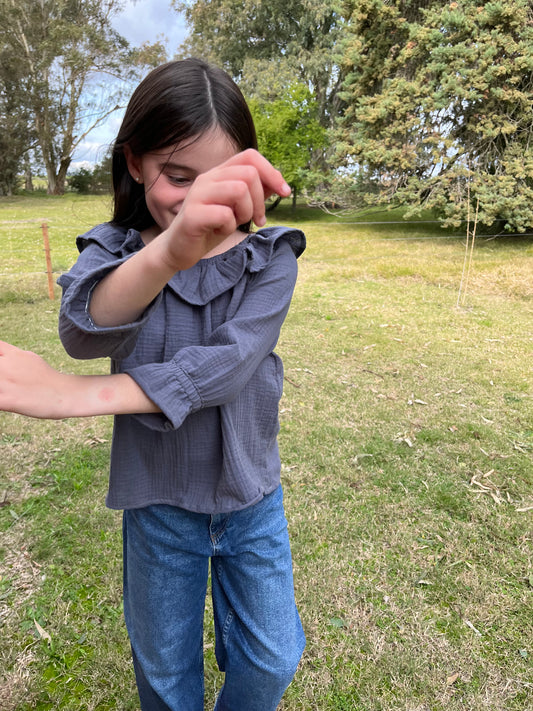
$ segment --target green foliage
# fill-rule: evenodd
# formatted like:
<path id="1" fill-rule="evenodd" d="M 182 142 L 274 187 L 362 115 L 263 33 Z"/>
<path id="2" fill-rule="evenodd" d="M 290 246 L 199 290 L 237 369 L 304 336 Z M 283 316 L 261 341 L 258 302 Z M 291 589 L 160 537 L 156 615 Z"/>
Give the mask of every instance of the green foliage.
<path id="1" fill-rule="evenodd" d="M 253 99 L 249 102 L 258 136 L 259 150 L 281 171 L 293 191 L 293 201 L 304 188 L 309 187 L 312 174 L 310 170 L 314 154 L 322 151 L 325 145 L 325 130 L 320 124 L 317 117 L 316 105 L 309 89 L 301 84 L 292 84 L 285 89 L 285 94 L 272 101 Z"/>
<path id="2" fill-rule="evenodd" d="M 457 225 L 477 211 L 479 222 L 522 232 L 533 224 L 533 149 L 531 145 L 533 85 L 533 11 L 529 0 L 500 0 L 481 5 L 477 0 L 462 0 L 445 4 L 432 0 L 420 3 L 409 0 L 360 0 L 348 3 L 351 16 L 345 41 L 343 65 L 347 74 L 344 97 L 348 107 L 342 118 L 338 153 L 360 168 L 375 190 L 371 200 L 411 205 L 410 215 L 425 207 L 436 209 L 446 223 Z"/>
<path id="3" fill-rule="evenodd" d="M 244 94 L 249 98 L 257 125 L 261 149 L 283 172 L 293 191 L 293 206 L 299 194 L 314 195 L 318 189 L 320 197 L 330 189 L 331 164 L 335 144 L 331 137 L 334 126 L 343 106 L 340 93 L 343 71 L 338 62 L 338 45 L 344 29 L 344 10 L 342 1 L 326 2 L 322 0 L 274 0 L 268 3 L 257 0 L 174 0 L 173 5 L 183 12 L 190 28 L 190 34 L 180 54 L 196 54 L 225 67 L 239 84 Z"/>
<path id="4" fill-rule="evenodd" d="M 68 184 L 71 189 L 81 194 L 91 194 L 92 171 L 84 167 L 82 167 L 68 177 Z"/>
<path id="5" fill-rule="evenodd" d="M 16 189 L 24 155 L 30 147 L 34 137 L 31 125 L 31 118 L 27 109 L 25 98 L 26 86 L 18 58 L 8 51 L 6 45 L 0 42 L 0 195 L 12 195 Z"/>
<path id="6" fill-rule="evenodd" d="M 0 127 L 5 127 L 10 120 L 9 109 L 10 105 L 25 151 L 38 145 L 40 157 L 46 169 L 49 193 L 63 193 L 65 180 L 73 152 L 88 133 L 119 107 L 125 93 L 129 91 L 128 81 L 137 80 L 141 63 L 152 62 L 161 58 L 161 44 L 139 50 L 131 50 L 127 41 L 112 28 L 111 19 L 121 8 L 121 0 L 86 0 L 80 2 L 69 0 L 3 0 L 0 4 L 0 53 L 2 60 L 0 77 Z"/>
<path id="7" fill-rule="evenodd" d="M 194 53 L 222 65 L 238 80 L 247 96 L 259 98 L 283 98 L 288 83 L 301 82 L 309 87 L 316 106 L 316 118 L 324 128 L 331 127 L 341 108 L 339 93 L 341 82 L 339 67 L 336 57 L 336 46 L 343 27 L 343 9 L 340 0 L 329 2 L 322 0 L 274 0 L 267 2 L 254 0 L 174 0 L 173 5 L 183 11 L 191 29 L 189 37 L 182 49 L 182 53 Z"/>
<path id="8" fill-rule="evenodd" d="M 68 177 L 68 185 L 70 189 L 81 194 L 102 194 L 111 192 L 111 155 L 109 154 L 102 162 L 96 165 L 91 169 L 83 167 L 80 168 Z"/>
<path id="9" fill-rule="evenodd" d="M 191 32 L 182 52 L 199 54 L 226 67 L 239 82 L 245 94 L 261 104 L 279 102 L 282 115 L 287 88 L 296 81 L 309 87 L 316 109 L 316 118 L 328 136 L 323 150 L 313 150 L 304 181 L 317 189 L 309 191 L 315 202 L 356 206 L 388 202 L 391 206 L 408 205 L 407 216 L 420 214 L 421 209 L 433 209 L 446 225 L 459 226 L 464 220 L 475 220 L 492 229 L 524 231 L 533 224 L 533 156 L 530 144 L 533 82 L 533 12 L 529 0 L 499 0 L 483 4 L 473 0 L 445 3 L 434 0 L 351 0 L 331 3 L 296 0 L 265 2 L 226 0 L 174 0 L 174 5 L 185 13 Z"/>

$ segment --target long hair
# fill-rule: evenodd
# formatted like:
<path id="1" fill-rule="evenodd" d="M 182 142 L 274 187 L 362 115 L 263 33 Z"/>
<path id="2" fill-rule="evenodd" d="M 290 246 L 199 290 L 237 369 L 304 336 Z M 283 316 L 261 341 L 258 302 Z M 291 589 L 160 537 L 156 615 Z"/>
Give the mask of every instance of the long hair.
<path id="1" fill-rule="evenodd" d="M 113 224 L 139 230 L 147 229 L 155 223 L 147 208 L 145 198 L 145 186 L 134 181 L 128 170 L 124 149 L 127 145 L 134 155 L 141 156 L 146 153 L 193 140 L 213 128 L 219 127 L 235 145 L 237 152 L 250 148 L 257 148 L 257 139 L 252 117 L 241 91 L 229 76 L 222 70 L 196 58 L 191 58 L 164 64 L 152 71 L 139 85 L 132 95 L 112 150 L 112 176 L 114 197 Z M 239 227 L 245 231 L 250 229 L 250 224 Z"/>

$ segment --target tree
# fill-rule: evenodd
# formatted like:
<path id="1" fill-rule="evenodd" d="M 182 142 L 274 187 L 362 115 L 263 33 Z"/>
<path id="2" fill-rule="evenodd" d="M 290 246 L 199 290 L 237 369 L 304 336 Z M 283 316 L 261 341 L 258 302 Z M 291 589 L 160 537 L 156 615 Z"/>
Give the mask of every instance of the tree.
<path id="1" fill-rule="evenodd" d="M 335 48 L 343 27 L 342 1 L 320 0 L 244 0 L 173 0 L 173 5 L 183 13 L 192 30 L 183 48 L 183 53 L 192 53 L 223 66 L 242 85 L 247 96 L 254 97 L 267 93 L 273 98 L 283 97 L 287 84 L 280 86 L 279 76 L 290 76 L 290 83 L 301 82 L 308 85 L 316 105 L 317 119 L 324 128 L 330 128 L 341 109 L 340 89 L 342 77 L 335 55 Z M 277 85 L 279 92 L 272 96 Z"/>
<path id="2" fill-rule="evenodd" d="M 31 144 L 35 142 L 31 130 L 31 117 L 25 105 L 26 89 L 24 79 L 20 72 L 20 66 L 15 57 L 6 53 L 0 45 L 0 195 L 12 195 L 18 184 L 21 169 Z"/>
<path id="3" fill-rule="evenodd" d="M 478 0 L 457 0 L 445 4 L 432 0 L 351 0 L 347 5 L 351 13 L 342 64 L 346 77 L 344 97 L 347 107 L 342 118 L 338 155 L 365 175 L 372 187 L 368 199 L 410 205 L 409 215 L 424 207 L 436 209 L 446 223 L 457 225 L 478 207 L 478 220 L 488 226 L 501 220 L 506 229 L 522 231 L 533 224 L 533 118 L 531 112 L 533 96 L 533 10 L 531 0 L 495 0 L 481 4 Z"/>
<path id="4" fill-rule="evenodd" d="M 0 90 L 0 195 L 12 195 L 18 185 L 23 157 L 26 150 L 26 128 L 20 120 L 18 115 L 13 110 L 12 102 L 6 97 L 3 86 Z"/>
<path id="5" fill-rule="evenodd" d="M 106 156 L 97 164 L 90 169 L 86 167 L 81 167 L 68 176 L 68 185 L 71 190 L 81 194 L 99 194 L 112 193 L 112 179 L 111 175 L 112 153 L 110 149 Z"/>
<path id="6" fill-rule="evenodd" d="M 313 154 L 322 150 L 326 142 L 324 128 L 318 123 L 316 107 L 310 90 L 303 84 L 294 84 L 287 87 L 285 95 L 272 101 L 264 99 L 253 99 L 249 102 L 257 132 L 259 149 L 283 174 L 285 179 L 292 189 L 293 207 L 295 207 L 298 194 L 305 188 L 312 186 L 312 172 Z"/>
<path id="7" fill-rule="evenodd" d="M 108 115 L 118 108 L 126 86 L 115 79 L 131 79 L 138 67 L 140 54 L 130 48 L 126 40 L 112 29 L 111 18 L 121 7 L 121 0 L 0 0 L 0 46 L 2 55 L 16 60 L 25 89 L 20 110 L 31 113 L 35 135 L 48 178 L 48 193 L 62 193 L 73 152 L 89 132 L 106 119 Z"/>
<path id="8" fill-rule="evenodd" d="M 180 0 L 173 0 L 173 5 L 184 14 L 191 31 L 181 50 L 181 54 L 195 54 L 224 67 L 235 79 L 253 107 L 262 148 L 274 163 L 284 169 L 293 190 L 293 201 L 304 188 L 310 188 L 330 172 L 329 161 L 333 152 L 334 140 L 326 140 L 326 134 L 332 131 L 342 110 L 342 72 L 337 60 L 337 46 L 344 30 L 343 2 L 338 0 Z M 290 94 L 298 85 L 304 92 L 298 100 Z"/>

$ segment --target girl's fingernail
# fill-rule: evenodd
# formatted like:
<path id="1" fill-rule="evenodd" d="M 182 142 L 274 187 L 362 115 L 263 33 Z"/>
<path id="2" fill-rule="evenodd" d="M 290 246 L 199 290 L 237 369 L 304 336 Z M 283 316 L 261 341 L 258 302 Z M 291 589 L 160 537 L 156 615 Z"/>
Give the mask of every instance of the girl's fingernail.
<path id="1" fill-rule="evenodd" d="M 281 190 L 284 195 L 287 196 L 291 193 L 291 189 L 289 185 L 286 183 L 285 182 L 282 186 Z"/>
<path id="2" fill-rule="evenodd" d="M 261 227 L 265 225 L 267 221 L 265 215 L 254 220 L 255 224 L 259 227 Z"/>

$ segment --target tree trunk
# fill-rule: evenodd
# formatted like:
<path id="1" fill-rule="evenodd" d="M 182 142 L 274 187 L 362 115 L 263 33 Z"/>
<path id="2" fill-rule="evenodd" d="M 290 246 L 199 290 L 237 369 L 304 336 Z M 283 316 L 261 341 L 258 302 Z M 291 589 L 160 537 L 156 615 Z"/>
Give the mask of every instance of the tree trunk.
<path id="1" fill-rule="evenodd" d="M 51 195 L 58 194 L 56 188 L 57 184 L 57 180 L 55 172 L 52 167 L 47 165 L 46 167 L 47 179 L 47 194 Z"/>
<path id="2" fill-rule="evenodd" d="M 48 183 L 47 193 L 51 195 L 63 195 L 65 191 L 66 175 L 71 162 L 71 157 L 61 159 L 58 172 L 55 171 L 54 166 L 48 164 L 46 167 Z"/>
<path id="3" fill-rule="evenodd" d="M 67 172 L 69 167 L 71 163 L 71 158 L 72 157 L 68 156 L 61 159 L 58 174 L 57 173 L 56 194 L 64 194 L 65 190 Z"/>
<path id="4" fill-rule="evenodd" d="M 33 189 L 32 173 L 31 166 L 27 160 L 25 168 L 25 190 L 28 192 L 33 192 L 34 187 Z"/>

